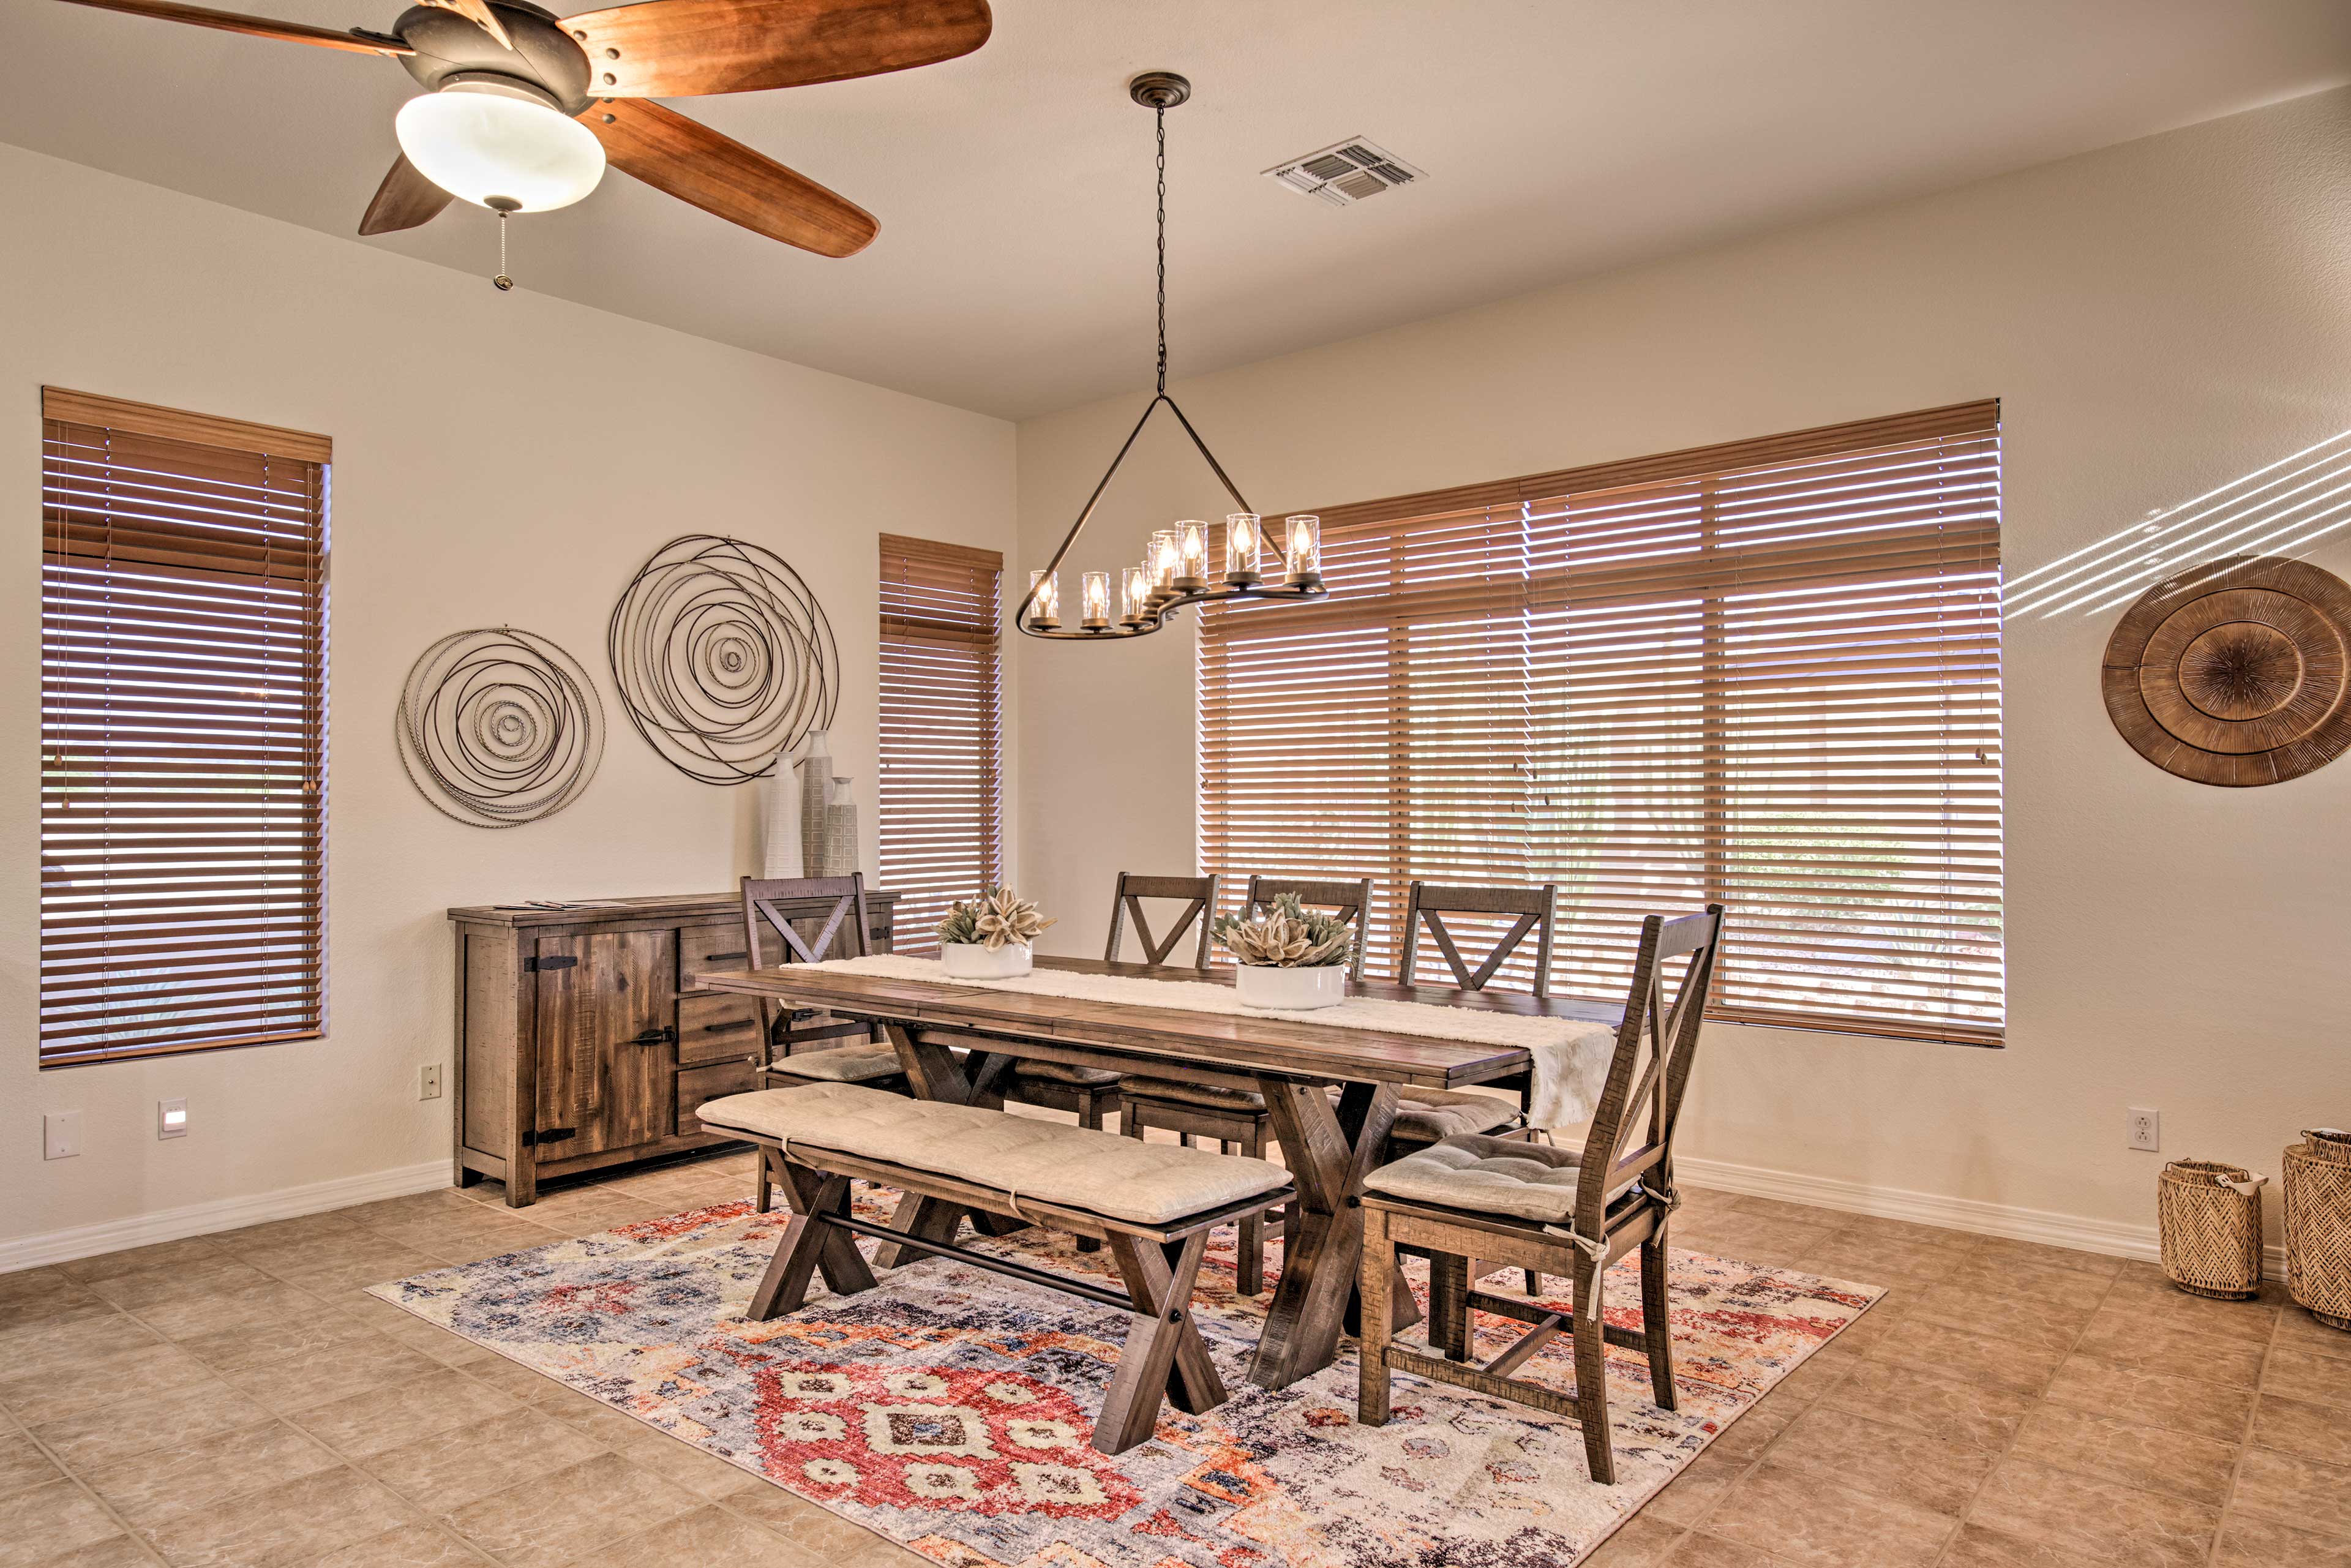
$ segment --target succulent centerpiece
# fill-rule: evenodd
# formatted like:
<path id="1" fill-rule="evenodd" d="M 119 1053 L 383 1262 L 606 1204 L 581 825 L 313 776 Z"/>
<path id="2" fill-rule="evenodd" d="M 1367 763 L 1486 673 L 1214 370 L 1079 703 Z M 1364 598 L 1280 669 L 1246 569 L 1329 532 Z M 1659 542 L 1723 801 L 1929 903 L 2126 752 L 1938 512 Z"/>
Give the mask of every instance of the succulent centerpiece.
<path id="1" fill-rule="evenodd" d="M 1357 934 L 1349 921 L 1321 911 L 1307 909 L 1295 894 L 1283 894 L 1255 916 L 1228 914 L 1213 922 L 1212 934 L 1238 963 L 1236 991 L 1244 1005 L 1282 1009 L 1306 1009 L 1333 1005 L 1344 999 L 1346 975 Z"/>
<path id="2" fill-rule="evenodd" d="M 992 887 L 983 888 L 976 899 L 955 902 L 935 929 L 942 948 L 942 962 L 950 977 L 977 978 L 1006 978 L 1028 973 L 1032 966 L 1031 942 L 1038 934 L 1057 922 L 1042 915 L 1034 902 L 1019 898 L 1013 889 Z"/>

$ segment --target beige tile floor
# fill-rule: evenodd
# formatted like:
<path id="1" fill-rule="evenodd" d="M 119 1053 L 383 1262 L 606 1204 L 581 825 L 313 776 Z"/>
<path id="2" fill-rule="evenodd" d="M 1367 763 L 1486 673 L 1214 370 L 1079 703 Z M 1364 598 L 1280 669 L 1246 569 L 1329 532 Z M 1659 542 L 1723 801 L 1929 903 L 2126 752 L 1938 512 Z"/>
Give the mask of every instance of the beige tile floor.
<path id="1" fill-rule="evenodd" d="M 781 1490 L 360 1293 L 366 1284 L 743 1194 L 748 1162 L 731 1155 L 570 1187 L 510 1212 L 496 1185 L 434 1192 L 0 1277 L 0 1568 L 372 1568 L 415 1564 L 911 1568 L 920 1559 Z M 1758 1406 L 1589 1561 L 1597 1568 L 1944 1565 L 2279 1564 L 2351 1566 L 2351 1340 L 2275 1301 L 2217 1304 L 2172 1291 L 2149 1266 L 1762 1200 L 1697 1192 L 1677 1220 L 1680 1245 L 1892 1287 L 1887 1300 Z"/>

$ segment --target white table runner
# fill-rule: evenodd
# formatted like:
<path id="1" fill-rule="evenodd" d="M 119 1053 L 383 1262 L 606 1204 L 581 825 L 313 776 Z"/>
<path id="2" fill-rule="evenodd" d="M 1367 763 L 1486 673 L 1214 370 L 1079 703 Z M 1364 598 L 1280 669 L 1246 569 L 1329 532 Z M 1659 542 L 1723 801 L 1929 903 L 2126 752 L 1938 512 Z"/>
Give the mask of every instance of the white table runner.
<path id="1" fill-rule="evenodd" d="M 1606 1082 L 1616 1030 L 1600 1022 L 1532 1017 L 1354 996 L 1331 1007 L 1313 1010 L 1264 1009 L 1243 1006 L 1229 987 L 1197 981 L 1166 980 L 1040 968 L 1025 976 L 992 981 L 948 976 L 940 961 L 892 954 L 824 961 L 813 967 L 1040 995 L 1248 1017 L 1278 1018 L 1287 1022 L 1361 1028 L 1527 1050 L 1535 1062 L 1531 1124 L 1547 1129 L 1577 1128 L 1588 1123 Z"/>

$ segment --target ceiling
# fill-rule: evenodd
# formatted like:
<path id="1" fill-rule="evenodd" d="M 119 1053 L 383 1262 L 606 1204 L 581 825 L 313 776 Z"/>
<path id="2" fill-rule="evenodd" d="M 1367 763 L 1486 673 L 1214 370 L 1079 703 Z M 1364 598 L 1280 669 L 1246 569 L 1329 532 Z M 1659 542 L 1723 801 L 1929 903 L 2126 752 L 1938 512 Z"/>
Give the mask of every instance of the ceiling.
<path id="1" fill-rule="evenodd" d="M 857 257 L 824 261 L 732 227 L 615 173 L 577 207 L 515 221 L 509 269 L 523 287 L 976 410 L 1019 419 L 1151 382 L 1151 120 L 1123 91 L 1135 71 L 1165 67 L 1193 78 L 1195 99 L 1169 115 L 1171 370 L 1190 375 L 1499 298 L 1581 274 L 2056 158 L 2351 80 L 2351 5 L 2330 0 L 995 0 L 995 36 L 974 56 L 904 74 L 765 93 L 672 101 L 872 210 L 881 235 Z M 0 110 L 0 140 L 340 235 L 350 235 L 395 151 L 391 120 L 413 87 L 395 63 L 34 0 L 0 5 L 0 53 L 16 64 Z M 1323 205 L 1259 176 L 1275 162 L 1360 134 L 1427 172 L 1426 182 L 1345 209 Z M 362 241 L 485 277 L 497 269 L 495 218 L 460 203 L 425 229 Z M 208 0 L 319 26 L 386 27 L 398 0 Z"/>

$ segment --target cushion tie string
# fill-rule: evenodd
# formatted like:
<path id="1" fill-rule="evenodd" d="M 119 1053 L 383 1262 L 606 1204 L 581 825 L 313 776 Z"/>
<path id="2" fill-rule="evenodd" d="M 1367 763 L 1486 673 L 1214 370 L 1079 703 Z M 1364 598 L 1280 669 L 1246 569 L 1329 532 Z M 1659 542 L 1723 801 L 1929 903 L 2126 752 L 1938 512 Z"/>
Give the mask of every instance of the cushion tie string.
<path id="1" fill-rule="evenodd" d="M 1588 1303 L 1583 1310 L 1587 1320 L 1596 1324 L 1601 1323 L 1600 1308 L 1603 1278 L 1607 1265 L 1607 1245 L 1605 1240 L 1588 1238 L 1570 1228 L 1544 1225 L 1544 1232 L 1567 1241 L 1584 1254 L 1592 1264 Z"/>

